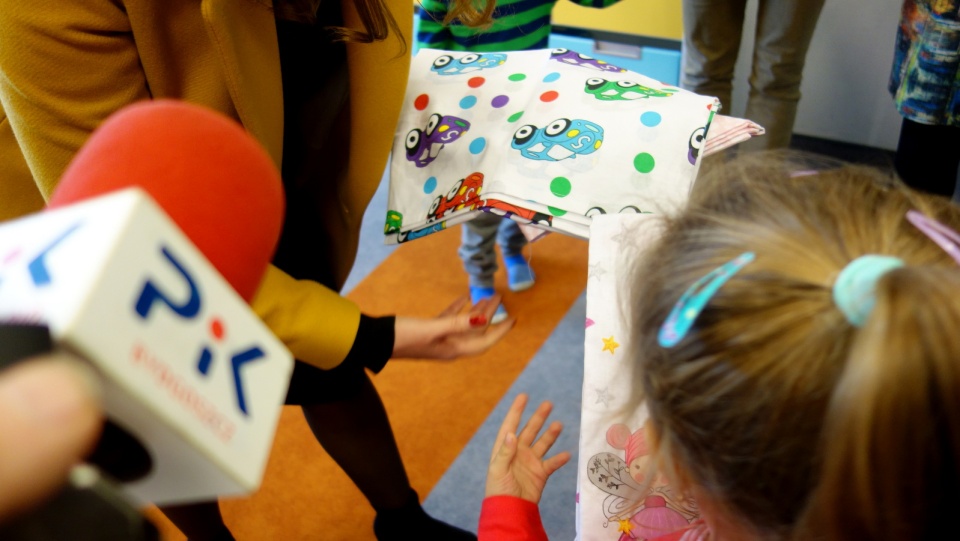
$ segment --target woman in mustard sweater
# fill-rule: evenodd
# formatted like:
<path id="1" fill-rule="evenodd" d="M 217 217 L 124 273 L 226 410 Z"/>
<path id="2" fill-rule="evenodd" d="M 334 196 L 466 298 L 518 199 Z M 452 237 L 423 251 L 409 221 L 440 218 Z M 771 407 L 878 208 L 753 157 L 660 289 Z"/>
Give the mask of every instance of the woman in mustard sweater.
<path id="1" fill-rule="evenodd" d="M 298 359 L 286 401 L 299 405 L 318 440 L 378 511 L 374 527 L 378 539 L 474 539 L 472 535 L 427 517 L 408 481 L 387 417 L 365 370 L 379 371 L 390 357 L 449 358 L 481 352 L 501 338 L 513 323 L 486 328 L 492 308 L 482 313 L 449 315 L 432 320 L 399 317 L 371 318 L 337 293 L 354 262 L 362 216 L 384 170 L 406 82 L 412 3 L 407 0 L 51 0 L 24 3 L 0 0 L 0 221 L 40 210 L 73 155 L 106 117 L 126 105 L 145 99 L 172 98 L 206 106 L 236 119 L 263 144 L 282 172 L 289 207 L 278 251 L 252 307 Z M 215 502 L 163 509 L 189 539 L 232 539 Z M 477 13 L 471 0 L 456 1 L 463 23 L 484 22 L 493 6 Z"/>

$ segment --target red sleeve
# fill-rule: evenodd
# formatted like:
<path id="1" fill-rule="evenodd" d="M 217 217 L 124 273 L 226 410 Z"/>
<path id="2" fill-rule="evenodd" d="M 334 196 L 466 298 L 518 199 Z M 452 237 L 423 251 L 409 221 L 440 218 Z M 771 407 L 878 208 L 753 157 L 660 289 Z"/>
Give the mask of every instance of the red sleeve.
<path id="1" fill-rule="evenodd" d="M 479 523 L 478 537 L 479 541 L 547 541 L 547 536 L 544 530 L 537 505 L 531 502 L 511 496 L 493 496 L 485 499 L 483 503 Z"/>

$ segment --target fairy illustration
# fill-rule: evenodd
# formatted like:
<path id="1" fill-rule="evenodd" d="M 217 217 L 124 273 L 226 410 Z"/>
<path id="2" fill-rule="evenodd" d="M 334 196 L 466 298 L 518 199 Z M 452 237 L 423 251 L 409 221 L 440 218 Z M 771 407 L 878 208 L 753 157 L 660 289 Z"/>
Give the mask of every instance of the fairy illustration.
<path id="1" fill-rule="evenodd" d="M 662 536 L 685 527 L 698 516 L 698 510 L 694 501 L 676 494 L 669 486 L 665 477 L 658 472 L 647 478 L 653 471 L 645 437 L 645 426 L 632 433 L 625 424 L 615 424 L 607 430 L 607 442 L 616 449 L 624 451 L 624 459 L 613 453 L 605 452 L 594 455 L 588 463 L 588 476 L 592 484 L 608 495 L 603 502 L 603 513 L 610 523 L 618 522 L 619 541 L 642 541 Z"/>

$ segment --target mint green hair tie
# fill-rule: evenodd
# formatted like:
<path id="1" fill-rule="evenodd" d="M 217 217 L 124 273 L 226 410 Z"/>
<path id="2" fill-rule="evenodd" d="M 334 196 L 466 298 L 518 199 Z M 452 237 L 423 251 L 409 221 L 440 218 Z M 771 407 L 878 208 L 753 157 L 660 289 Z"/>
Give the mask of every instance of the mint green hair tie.
<path id="1" fill-rule="evenodd" d="M 869 254 L 857 258 L 852 261 L 841 271 L 833 285 L 833 300 L 850 324 L 856 327 L 862 327 L 872 311 L 875 304 L 875 291 L 878 280 L 887 272 L 905 265 L 904 261 L 897 257 Z"/>

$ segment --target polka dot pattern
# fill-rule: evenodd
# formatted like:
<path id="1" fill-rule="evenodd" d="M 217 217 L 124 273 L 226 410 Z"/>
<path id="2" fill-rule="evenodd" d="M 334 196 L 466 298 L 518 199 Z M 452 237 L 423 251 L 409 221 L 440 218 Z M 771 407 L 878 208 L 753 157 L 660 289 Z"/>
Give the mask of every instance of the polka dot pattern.
<path id="1" fill-rule="evenodd" d="M 539 98 L 542 102 L 551 102 L 555 100 L 559 97 L 559 93 L 555 91 L 548 91 L 541 94 Z"/>
<path id="2" fill-rule="evenodd" d="M 471 142 L 469 146 L 469 150 L 472 154 L 476 155 L 482 153 L 486 146 L 486 139 L 483 137 L 478 137 Z"/>
<path id="3" fill-rule="evenodd" d="M 651 154 L 644 152 L 636 155 L 634 159 L 634 166 L 637 171 L 644 174 L 649 173 L 655 168 L 655 160 Z"/>
<path id="4" fill-rule="evenodd" d="M 426 94 L 421 94 L 415 99 L 414 104 L 415 109 L 422 111 L 426 108 L 429 103 L 429 96 Z"/>
<path id="5" fill-rule="evenodd" d="M 640 120 L 643 125 L 647 127 L 655 127 L 661 123 L 662 119 L 660 114 L 654 111 L 647 111 L 641 115 Z"/>
<path id="6" fill-rule="evenodd" d="M 406 130 L 418 129 L 422 137 L 427 129 L 452 130 L 451 116 L 472 124 L 456 137 L 464 139 L 459 143 L 449 143 L 448 156 L 431 169 L 424 169 L 410 180 L 421 183 L 424 200 L 435 198 L 448 161 L 491 165 L 483 157 L 500 160 L 501 146 L 505 144 L 511 165 L 542 179 L 535 190 L 544 198 L 536 200 L 544 205 L 550 200 L 564 207 L 578 206 L 581 195 L 606 190 L 607 177 L 592 176 L 597 166 L 611 155 L 611 166 L 629 173 L 630 162 L 637 172 L 652 181 L 673 170 L 674 158 L 660 143 L 677 131 L 675 125 L 687 121 L 668 106 L 669 100 L 657 94 L 652 99 L 638 99 L 636 94 L 615 94 L 608 90 L 601 97 L 588 91 L 600 83 L 590 83 L 590 78 L 622 82 L 618 74 L 575 73 L 554 63 L 525 72 L 530 64 L 511 63 L 503 69 L 491 70 L 484 69 L 452 77 L 437 77 L 412 92 L 413 101 L 406 104 L 416 110 L 416 122 Z M 522 124 L 528 124 L 537 130 L 545 131 L 553 119 L 567 120 L 568 126 L 552 136 L 568 138 L 579 143 L 577 156 L 567 156 L 560 147 L 547 155 L 535 148 L 526 154 L 510 150 L 510 138 Z M 585 143 L 579 132 L 592 123 L 608 131 L 605 136 Z M 673 85 L 646 81 L 647 85 L 668 94 L 684 93 Z M 569 211 L 548 205 L 545 212 L 554 217 L 565 216 Z M 594 117 L 586 106 L 588 102 L 601 111 Z M 617 201 L 618 208 L 610 201 L 610 212 L 630 203 Z M 449 119 L 439 126 L 433 115 L 445 116 Z M 686 163 L 686 144 L 683 140 L 681 155 Z M 609 112 L 623 106 L 623 112 Z M 497 156 L 485 154 L 488 148 Z M 594 154 L 590 158 L 579 154 Z M 716 108 L 704 103 L 709 110 Z"/>
<path id="7" fill-rule="evenodd" d="M 572 187 L 570 180 L 564 177 L 555 177 L 550 184 L 550 191 L 557 197 L 565 197 L 570 194 Z"/>

